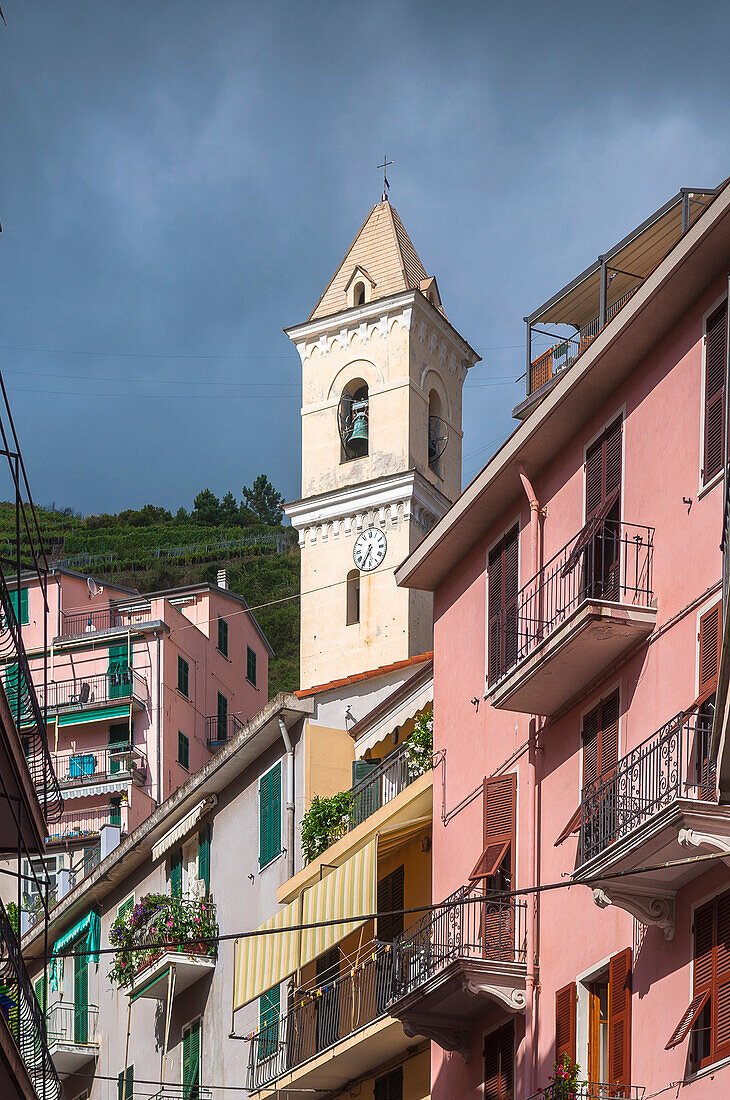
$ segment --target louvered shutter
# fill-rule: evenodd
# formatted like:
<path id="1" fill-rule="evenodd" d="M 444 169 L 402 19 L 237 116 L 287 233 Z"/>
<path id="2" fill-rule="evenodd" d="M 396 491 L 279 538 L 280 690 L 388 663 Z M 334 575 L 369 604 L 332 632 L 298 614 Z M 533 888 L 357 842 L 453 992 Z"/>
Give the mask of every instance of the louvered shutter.
<path id="1" fill-rule="evenodd" d="M 380 1077 L 375 1080 L 373 1094 L 374 1100 L 402 1100 L 403 1096 L 403 1068 L 401 1066 Z"/>
<path id="2" fill-rule="evenodd" d="M 599 719 L 599 708 L 596 708 L 584 716 L 582 736 L 583 744 L 583 776 L 582 781 L 584 789 L 594 783 L 598 777 L 598 741 Z"/>
<path id="3" fill-rule="evenodd" d="M 204 884 L 206 898 L 210 896 L 210 826 L 207 822 L 199 831 L 198 836 L 198 877 Z"/>
<path id="4" fill-rule="evenodd" d="M 126 1070 L 126 1075 L 123 1071 L 118 1074 L 118 1100 L 133 1100 L 134 1082 L 134 1069 L 133 1065 L 129 1065 Z"/>
<path id="5" fill-rule="evenodd" d="M 598 750 L 598 777 L 606 777 L 614 770 L 618 762 L 619 694 L 618 690 L 601 703 L 601 715 Z"/>
<path id="6" fill-rule="evenodd" d="M 490 684 L 496 682 L 501 674 L 501 621 L 502 599 L 502 542 L 490 552 L 488 563 L 488 644 L 489 648 L 488 679 Z"/>
<path id="7" fill-rule="evenodd" d="M 706 699 L 716 690 L 722 638 L 722 626 L 721 603 L 717 603 L 714 607 L 705 612 L 700 618 L 699 629 L 699 688 L 698 703 Z"/>
<path id="8" fill-rule="evenodd" d="M 74 1020 L 73 1035 L 75 1043 L 84 1044 L 88 1043 L 88 956 L 80 954 L 74 957 Z M 78 943 L 76 947 L 77 951 L 82 944 Z"/>
<path id="9" fill-rule="evenodd" d="M 198 1100 L 200 1076 L 200 1020 L 197 1020 L 183 1031 L 183 1056 L 182 1060 L 183 1092 L 183 1100 Z"/>
<path id="10" fill-rule="evenodd" d="M 714 982 L 715 994 L 714 1019 L 714 1040 L 715 1056 L 717 1060 L 730 1056 L 730 891 L 716 899 L 715 970 Z"/>
<path id="11" fill-rule="evenodd" d="M 402 933 L 404 921 L 402 911 L 404 907 L 404 867 L 400 866 L 377 883 L 377 912 L 385 915 L 378 917 L 377 926 L 377 938 L 384 942 L 392 943 L 395 938 Z"/>
<path id="12" fill-rule="evenodd" d="M 631 1082 L 631 997 L 632 975 L 632 950 L 628 948 L 611 958 L 609 965 L 609 1061 L 610 1083 L 628 1088 Z"/>
<path id="13" fill-rule="evenodd" d="M 170 862 L 170 888 L 172 897 L 182 897 L 182 848 L 177 848 L 171 853 Z"/>
<path id="14" fill-rule="evenodd" d="M 516 525 L 490 552 L 488 560 L 488 644 L 489 648 L 488 677 L 490 684 L 499 679 L 516 661 L 519 655 L 517 609 L 519 574 L 519 529 Z"/>
<path id="15" fill-rule="evenodd" d="M 519 575 L 518 570 L 519 547 L 518 536 L 518 528 L 515 527 L 505 540 L 503 575 L 503 605 L 504 611 L 503 620 L 504 624 L 503 637 L 503 661 L 504 671 L 510 669 L 516 662 L 518 658 L 518 637 L 517 604 Z"/>
<path id="16" fill-rule="evenodd" d="M 484 1085 L 483 1096 L 484 1100 L 513 1100 L 514 1092 L 513 1078 L 514 1040 L 514 1025 L 511 1021 L 485 1037 L 483 1052 L 484 1066 Z"/>
<path id="17" fill-rule="evenodd" d="M 555 1060 L 559 1065 L 566 1054 L 575 1062 L 576 1052 L 576 1004 L 577 992 L 576 983 L 572 982 L 557 991 L 555 995 Z"/>
<path id="18" fill-rule="evenodd" d="M 712 316 L 708 321 L 706 331 L 705 358 L 705 427 L 703 480 L 706 485 L 722 469 L 724 457 L 725 384 L 727 329 L 727 303 L 724 303 Z"/>
<path id="19" fill-rule="evenodd" d="M 618 502 L 621 485 L 621 454 L 622 422 L 619 417 L 586 452 L 585 475 L 586 501 L 585 514 L 588 521 L 599 513 L 607 502 L 613 503 L 613 497 Z"/>
<path id="20" fill-rule="evenodd" d="M 516 824 L 516 793 L 517 777 L 516 773 L 509 773 L 503 776 L 485 777 L 483 784 L 483 841 L 482 852 L 470 877 L 474 880 L 487 878 L 496 872 L 506 853 L 507 848 L 511 847 L 510 858 L 510 871 L 513 867 Z"/>

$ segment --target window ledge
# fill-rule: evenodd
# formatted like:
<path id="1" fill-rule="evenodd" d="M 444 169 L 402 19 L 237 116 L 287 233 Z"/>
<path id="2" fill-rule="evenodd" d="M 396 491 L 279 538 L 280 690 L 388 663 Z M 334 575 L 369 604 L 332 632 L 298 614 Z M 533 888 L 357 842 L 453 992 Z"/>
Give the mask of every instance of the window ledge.
<path id="1" fill-rule="evenodd" d="M 218 652 L 221 657 L 229 663 L 232 663 L 230 657 L 217 647 L 216 646 L 216 651 Z"/>
<path id="2" fill-rule="evenodd" d="M 259 874 L 271 867 L 286 854 L 285 850 L 283 848 L 279 853 L 266 863 L 262 865 L 259 865 Z"/>
<path id="3" fill-rule="evenodd" d="M 702 485 L 698 492 L 698 500 L 702 499 L 710 493 L 723 479 L 723 472 L 721 469 L 706 485 Z"/>
<path id="4" fill-rule="evenodd" d="M 730 1055 L 716 1062 L 711 1065 L 687 1074 L 683 1083 L 689 1085 L 696 1081 L 711 1075 L 730 1064 Z"/>

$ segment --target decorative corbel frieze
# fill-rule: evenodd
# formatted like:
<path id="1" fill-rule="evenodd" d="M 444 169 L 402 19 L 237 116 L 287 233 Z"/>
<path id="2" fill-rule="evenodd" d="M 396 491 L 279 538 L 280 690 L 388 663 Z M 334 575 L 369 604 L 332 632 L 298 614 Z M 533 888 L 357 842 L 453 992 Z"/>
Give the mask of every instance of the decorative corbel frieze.
<path id="1" fill-rule="evenodd" d="M 513 986 L 505 986 L 480 980 L 477 976 L 465 979 L 462 983 L 462 991 L 472 996 L 479 997 L 486 996 L 495 999 L 510 1012 L 514 1013 L 523 1012 L 526 1006 L 526 990 Z"/>
<path id="2" fill-rule="evenodd" d="M 434 1042 L 444 1050 L 459 1053 L 467 1064 L 470 1058 L 471 1038 L 471 1030 L 445 1026 L 440 1026 L 435 1022 L 422 1023 L 418 1021 L 402 1020 L 403 1028 L 406 1035 L 411 1038 L 423 1037 Z"/>
<path id="3" fill-rule="evenodd" d="M 666 897 L 653 897 L 631 894 L 619 890 L 596 888 L 593 892 L 593 898 L 596 905 L 601 908 L 606 908 L 611 905 L 624 909 L 644 925 L 655 925 L 663 931 L 666 940 L 671 941 L 674 936 L 675 927 L 674 900 Z"/>

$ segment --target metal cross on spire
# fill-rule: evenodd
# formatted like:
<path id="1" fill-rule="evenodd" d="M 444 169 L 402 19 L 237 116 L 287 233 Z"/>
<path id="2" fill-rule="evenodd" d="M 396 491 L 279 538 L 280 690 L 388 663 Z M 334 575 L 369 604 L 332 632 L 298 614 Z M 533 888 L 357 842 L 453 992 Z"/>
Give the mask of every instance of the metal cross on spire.
<path id="1" fill-rule="evenodd" d="M 390 185 L 386 173 L 387 167 L 393 164 L 395 162 L 387 160 L 387 154 L 384 154 L 384 158 L 383 163 L 376 166 L 380 169 L 381 167 L 383 171 L 383 186 L 382 201 L 388 201 L 388 193 Z"/>

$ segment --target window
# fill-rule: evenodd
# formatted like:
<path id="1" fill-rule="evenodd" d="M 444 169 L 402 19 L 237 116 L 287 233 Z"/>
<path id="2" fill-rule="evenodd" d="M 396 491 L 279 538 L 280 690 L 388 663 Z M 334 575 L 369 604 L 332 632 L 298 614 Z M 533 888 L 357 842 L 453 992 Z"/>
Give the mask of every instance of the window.
<path id="1" fill-rule="evenodd" d="M 257 652 L 247 645 L 247 665 L 246 678 L 255 688 L 257 685 Z"/>
<path id="2" fill-rule="evenodd" d="M 706 486 L 722 469 L 724 459 L 725 437 L 725 382 L 727 339 L 727 302 L 724 302 L 707 320 L 705 338 L 704 395 L 704 444 L 702 480 Z"/>
<path id="3" fill-rule="evenodd" d="M 356 568 L 347 573 L 346 592 L 346 625 L 353 625 L 360 622 L 360 572 Z"/>
<path id="4" fill-rule="evenodd" d="M 374 1083 L 373 1100 L 403 1100 L 403 1067 L 401 1066 L 380 1077 L 375 1079 Z"/>
<path id="5" fill-rule="evenodd" d="M 730 890 L 697 909 L 694 914 L 693 1000 L 688 1007 L 668 1043 L 667 1048 L 675 1046 L 691 1033 L 690 1058 L 694 1070 L 700 1069 L 730 1055 L 730 939 Z"/>
<path id="6" fill-rule="evenodd" d="M 126 919 L 129 915 L 134 907 L 135 902 L 134 897 L 134 893 L 130 896 L 118 907 L 117 914 L 117 919 Z"/>
<path id="7" fill-rule="evenodd" d="M 218 741 L 223 741 L 227 739 L 228 700 L 221 692 L 217 692 L 217 729 L 216 736 Z"/>
<path id="8" fill-rule="evenodd" d="M 442 407 L 440 397 L 436 391 L 432 390 L 429 395 L 428 424 L 428 465 L 437 475 L 441 477 L 441 458 L 447 442 L 446 425 L 442 415 Z"/>
<path id="9" fill-rule="evenodd" d="M 279 1038 L 280 996 L 280 986 L 276 986 L 260 996 L 259 1003 L 259 1037 L 257 1041 L 257 1057 L 260 1062 L 277 1053 Z"/>
<path id="10" fill-rule="evenodd" d="M 80 952 L 73 957 L 73 1039 L 76 1044 L 86 1044 L 89 1038 L 88 1019 L 88 954 Z M 76 951 L 84 946 L 79 939 L 75 945 Z"/>
<path id="11" fill-rule="evenodd" d="M 404 867 L 400 866 L 377 883 L 377 910 L 379 915 L 377 921 L 377 939 L 382 942 L 391 943 L 403 932 L 404 922 L 403 912 L 404 904 Z"/>
<path id="12" fill-rule="evenodd" d="M 516 826 L 516 801 L 517 773 L 508 773 L 504 775 L 485 778 L 483 784 L 483 850 L 470 876 L 470 882 L 475 883 L 481 882 L 486 890 L 510 890 L 512 882 Z M 494 942 L 499 946 L 499 931 L 503 920 L 509 919 L 508 915 L 498 912 L 493 916 L 498 923 L 493 930 L 485 927 L 485 951 L 490 947 L 487 932 L 493 931 L 496 937 Z"/>
<path id="13" fill-rule="evenodd" d="M 218 640 L 217 647 L 223 656 L 228 657 L 228 624 L 226 620 L 220 617 L 218 619 Z"/>
<path id="14" fill-rule="evenodd" d="M 178 746 L 177 757 L 178 763 L 182 765 L 186 770 L 189 770 L 189 739 L 185 734 L 178 730 Z"/>
<path id="15" fill-rule="evenodd" d="M 170 892 L 172 897 L 182 897 L 183 891 L 183 855 L 182 846 L 173 850 L 170 857 Z"/>
<path id="16" fill-rule="evenodd" d="M 132 743 L 132 733 L 128 722 L 110 724 L 108 740 L 109 764 L 109 774 L 118 774 L 123 762 L 123 750 Z M 85 771 L 84 757 L 79 757 L 75 768 L 83 775 Z M 92 755 L 92 772 L 94 759 Z M 127 765 L 125 760 L 125 770 Z"/>
<path id="17" fill-rule="evenodd" d="M 579 1059 L 586 1066 L 589 1082 L 600 1082 L 628 1090 L 631 1083 L 631 1030 L 632 950 L 628 948 L 611 957 L 607 970 L 595 974 L 582 987 L 587 998 L 588 1032 L 587 1061 Z M 572 982 L 555 993 L 555 1060 L 559 1062 L 566 1053 L 575 1061 L 576 1055 L 576 1014 L 577 992 L 576 982 Z"/>
<path id="18" fill-rule="evenodd" d="M 55 890 L 57 883 L 57 873 L 61 868 L 61 858 L 56 856 L 46 856 L 45 859 L 41 858 L 34 859 L 30 861 L 24 860 L 23 872 L 26 877 L 22 887 L 24 895 L 28 898 L 31 906 L 41 905 L 40 896 L 44 884 L 47 880 L 49 893 Z"/>
<path id="19" fill-rule="evenodd" d="M 353 295 L 353 302 L 354 308 L 365 304 L 365 286 L 362 281 L 358 281 L 354 286 Z"/>
<path id="20" fill-rule="evenodd" d="M 198 832 L 198 877 L 204 884 L 206 898 L 210 896 L 210 823 L 205 823 Z"/>
<path id="21" fill-rule="evenodd" d="M 580 544 L 583 551 L 583 576 L 580 595 L 602 599 L 617 599 L 619 595 L 619 559 L 621 504 L 620 500 L 622 469 L 622 421 L 619 417 L 586 451 L 585 472 L 585 505 L 586 525 Z"/>
<path id="22" fill-rule="evenodd" d="M 126 1074 L 124 1070 L 118 1074 L 118 1100 L 133 1100 L 134 1086 L 134 1068 L 132 1064 L 126 1067 Z"/>
<path id="23" fill-rule="evenodd" d="M 616 690 L 583 717 L 582 728 L 583 774 L 583 788 L 605 779 L 614 771 L 618 761 L 619 703 L 619 692 Z"/>
<path id="24" fill-rule="evenodd" d="M 572 982 L 555 993 L 555 1061 L 560 1064 L 566 1054 L 574 1062 L 576 1058 L 576 1012 L 577 990 L 576 983 Z M 604 1078 L 592 1078 L 601 1082 Z"/>
<path id="25" fill-rule="evenodd" d="M 130 694 L 131 679 L 130 670 L 129 650 L 127 644 L 109 646 L 108 683 L 109 699 L 122 698 L 128 698 Z"/>
<path id="26" fill-rule="evenodd" d="M 121 827 L 121 797 L 111 797 L 109 805 L 109 823 L 114 826 Z"/>
<path id="27" fill-rule="evenodd" d="M 200 1081 L 201 1023 L 199 1018 L 183 1028 L 182 1057 L 182 1070 L 183 1100 L 198 1100 Z"/>
<path id="28" fill-rule="evenodd" d="M 16 618 L 21 626 L 29 624 L 29 607 L 28 600 L 29 590 L 26 588 L 21 588 L 20 593 L 20 612 L 18 612 L 18 601 L 17 590 L 13 590 L 9 592 L 9 599 L 15 613 Z"/>
<path id="29" fill-rule="evenodd" d="M 188 663 L 183 657 L 178 655 L 178 666 L 177 683 L 178 691 L 187 698 L 189 694 L 189 667 Z"/>
<path id="30" fill-rule="evenodd" d="M 281 764 L 277 763 L 271 770 L 261 777 L 259 789 L 260 811 L 259 845 L 260 849 L 259 862 L 261 869 L 280 854 L 281 850 Z"/>
<path id="31" fill-rule="evenodd" d="M 517 607 L 518 585 L 518 559 L 519 529 L 516 524 L 489 553 L 488 564 L 488 681 L 491 685 L 501 678 L 518 660 Z"/>
<path id="32" fill-rule="evenodd" d="M 483 1052 L 484 1078 L 483 1100 L 514 1100 L 514 1022 L 510 1022 L 489 1033 L 485 1038 Z"/>

